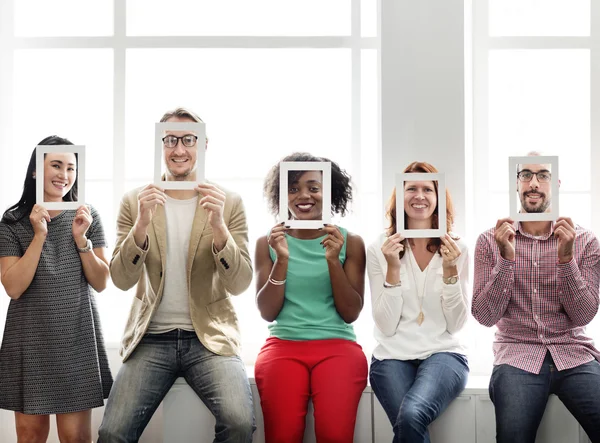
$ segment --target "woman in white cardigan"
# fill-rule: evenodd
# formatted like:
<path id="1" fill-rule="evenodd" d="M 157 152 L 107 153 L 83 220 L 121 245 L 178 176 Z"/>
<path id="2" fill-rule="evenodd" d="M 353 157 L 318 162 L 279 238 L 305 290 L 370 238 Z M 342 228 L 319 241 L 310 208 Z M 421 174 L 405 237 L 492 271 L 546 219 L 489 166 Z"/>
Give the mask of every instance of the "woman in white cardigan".
<path id="1" fill-rule="evenodd" d="M 419 238 L 405 239 L 396 230 L 396 190 L 394 189 L 388 205 L 387 215 L 391 226 L 369 248 L 367 254 L 367 267 L 372 297 L 372 307 L 375 324 L 375 337 L 378 343 L 373 353 L 370 375 L 370 382 L 393 427 L 395 443 L 410 443 L 429 442 L 428 426 L 464 390 L 469 370 L 464 348 L 455 335 L 466 323 L 468 312 L 468 255 L 465 243 L 451 232 L 454 213 L 450 195 L 446 191 L 446 234 L 440 238 Z M 404 183 L 404 224 L 406 229 L 438 229 L 438 181 L 406 181 Z M 406 173 L 438 173 L 434 166 L 423 162 L 414 162 L 405 169 Z"/>

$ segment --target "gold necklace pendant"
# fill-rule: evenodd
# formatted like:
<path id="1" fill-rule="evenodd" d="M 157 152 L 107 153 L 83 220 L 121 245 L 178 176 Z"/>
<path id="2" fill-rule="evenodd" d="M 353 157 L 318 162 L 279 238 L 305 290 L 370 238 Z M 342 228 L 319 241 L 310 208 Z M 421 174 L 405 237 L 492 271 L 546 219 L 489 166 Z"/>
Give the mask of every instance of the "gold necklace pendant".
<path id="1" fill-rule="evenodd" d="M 417 318 L 417 323 L 420 327 L 424 321 L 424 315 L 422 311 L 423 310 L 421 310 Z"/>

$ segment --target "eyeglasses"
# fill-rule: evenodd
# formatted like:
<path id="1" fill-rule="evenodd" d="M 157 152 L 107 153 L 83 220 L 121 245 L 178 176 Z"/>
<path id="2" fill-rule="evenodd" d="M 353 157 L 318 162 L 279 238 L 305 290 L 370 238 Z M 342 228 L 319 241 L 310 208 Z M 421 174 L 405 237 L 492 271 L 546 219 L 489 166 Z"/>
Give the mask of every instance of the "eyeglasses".
<path id="1" fill-rule="evenodd" d="M 175 148 L 177 145 L 179 140 L 181 140 L 184 146 L 190 148 L 196 145 L 198 137 L 194 135 L 189 134 L 179 137 L 172 135 L 168 135 L 162 138 L 163 143 L 165 147 L 170 148 Z"/>
<path id="2" fill-rule="evenodd" d="M 551 181 L 551 173 L 547 171 L 540 171 L 536 173 L 532 171 L 525 169 L 517 173 L 517 177 L 519 181 L 524 182 L 530 182 L 533 178 L 534 174 L 537 178 L 538 182 L 543 183 L 547 183 Z"/>

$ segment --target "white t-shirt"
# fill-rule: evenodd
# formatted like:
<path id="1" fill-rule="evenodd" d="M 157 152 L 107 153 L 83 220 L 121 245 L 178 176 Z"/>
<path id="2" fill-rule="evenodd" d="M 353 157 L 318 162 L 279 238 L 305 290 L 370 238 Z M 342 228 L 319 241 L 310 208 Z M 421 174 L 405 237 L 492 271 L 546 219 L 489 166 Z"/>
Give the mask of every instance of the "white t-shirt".
<path id="1" fill-rule="evenodd" d="M 455 240 L 461 251 L 457 267 L 460 281 L 450 286 L 443 282 L 442 257 L 436 253 L 425 270 L 421 271 L 411 251 L 407 251 L 401 259 L 400 278 L 401 286 L 385 289 L 384 284 L 388 264 L 380 249 L 386 238 L 383 234 L 367 250 L 367 267 L 372 299 L 372 312 L 375 323 L 374 336 L 378 343 L 372 355 L 379 360 L 388 359 L 408 360 L 417 359 L 425 359 L 437 352 L 452 352 L 465 354 L 465 349 L 455 334 L 463 327 L 469 314 L 468 253 L 464 240 Z M 423 293 L 422 306 L 424 321 L 419 327 L 417 320 L 421 309 L 421 297 Z"/>
<path id="2" fill-rule="evenodd" d="M 187 267 L 188 253 L 192 227 L 196 209 L 198 204 L 198 197 L 184 200 L 179 200 L 167 196 L 165 207 L 167 234 L 167 251 L 164 289 L 161 301 L 151 321 L 148 329 L 148 333 L 164 333 L 176 329 L 194 331 L 190 313 L 187 279 Z"/>

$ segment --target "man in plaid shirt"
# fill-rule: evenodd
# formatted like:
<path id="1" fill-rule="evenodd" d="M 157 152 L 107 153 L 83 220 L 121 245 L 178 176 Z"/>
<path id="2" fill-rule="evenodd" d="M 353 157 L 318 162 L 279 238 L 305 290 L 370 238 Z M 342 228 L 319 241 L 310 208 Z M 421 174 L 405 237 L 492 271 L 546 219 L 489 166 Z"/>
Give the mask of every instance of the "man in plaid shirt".
<path id="1" fill-rule="evenodd" d="M 570 218 L 560 217 L 556 222 L 546 221 L 515 222 L 509 218 L 498 220 L 496 227 L 480 234 L 475 251 L 475 275 L 472 314 L 484 326 L 498 326 L 493 347 L 495 359 L 489 390 L 496 414 L 497 442 L 502 443 L 533 443 L 550 394 L 556 394 L 586 431 L 592 442 L 600 442 L 600 353 L 585 332 L 585 327 L 595 316 L 599 308 L 600 252 L 599 242 L 592 232 L 575 225 Z M 547 212 L 551 204 L 551 174 L 549 165 L 537 164 L 520 164 L 517 179 L 522 212 L 537 213 Z"/>

